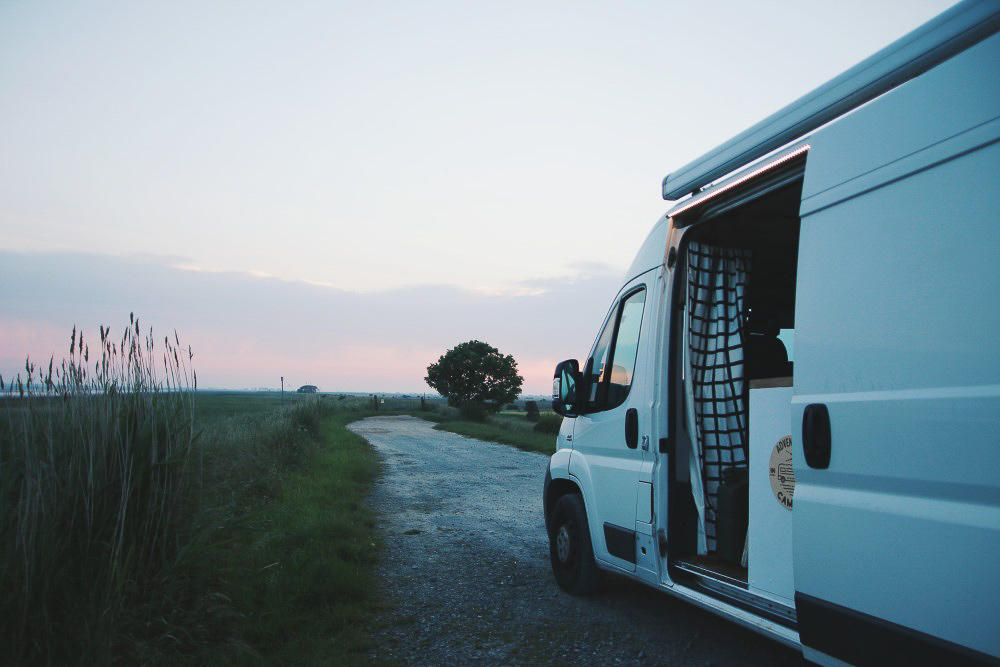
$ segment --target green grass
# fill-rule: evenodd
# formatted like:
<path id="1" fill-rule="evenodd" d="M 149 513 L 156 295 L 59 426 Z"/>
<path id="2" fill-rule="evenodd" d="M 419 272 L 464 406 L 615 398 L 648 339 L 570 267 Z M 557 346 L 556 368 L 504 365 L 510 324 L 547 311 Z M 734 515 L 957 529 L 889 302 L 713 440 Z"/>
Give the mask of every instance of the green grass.
<path id="1" fill-rule="evenodd" d="M 366 397 L 326 394 L 300 394 L 294 391 L 274 392 L 200 390 L 194 395 L 193 402 L 194 417 L 201 423 L 205 423 L 222 418 L 261 413 L 270 410 L 277 410 L 283 407 L 289 408 L 316 400 L 331 404 L 331 408 L 336 409 L 352 408 L 370 404 L 370 400 Z"/>
<path id="2" fill-rule="evenodd" d="M 400 407 L 401 412 L 437 423 L 434 429 L 447 431 L 474 438 L 513 446 L 523 450 L 551 455 L 555 451 L 556 435 L 549 433 L 539 433 L 534 430 L 537 422 L 528 421 L 523 411 L 504 410 L 494 415 L 488 416 L 484 422 L 479 422 L 462 419 L 457 409 L 437 403 L 431 411 L 410 410 Z M 555 418 L 554 412 L 542 412 L 541 417 L 550 419 Z"/>
<path id="3" fill-rule="evenodd" d="M 380 546 L 374 518 L 364 503 L 379 468 L 371 446 L 344 427 L 348 422 L 371 415 L 413 414 L 438 422 L 447 429 L 536 451 L 552 452 L 554 436 L 532 433 L 532 423 L 516 415 L 492 417 L 489 424 L 460 423 L 440 401 L 329 396 L 273 392 L 199 392 L 176 334 L 157 349 L 152 333 L 142 336 L 138 321 L 131 320 L 122 337 L 113 339 L 103 326 L 96 358 L 74 329 L 70 360 L 42 369 L 27 361 L 24 376 L 0 381 L 5 396 L 0 407 L 0 587 L 0 664 L 348 665 L 365 663 L 378 607 L 372 577 Z"/>
<path id="4" fill-rule="evenodd" d="M 379 465 L 371 448 L 342 425 L 373 412 L 371 398 L 297 395 L 263 394 L 192 391 L 185 356 L 174 336 L 158 349 L 151 332 L 142 338 L 138 321 L 130 321 L 123 337 L 112 339 L 102 326 L 97 356 L 73 331 L 70 359 L 43 369 L 27 361 L 23 377 L 0 379 L 0 554 L 0 664 L 171 664 L 188 665 L 347 664 L 364 662 L 372 616 L 371 569 L 378 551 L 374 519 L 363 503 Z M 419 399 L 406 404 L 379 404 L 381 415 L 392 410 L 419 410 Z"/>
<path id="5" fill-rule="evenodd" d="M 93 360 L 82 334 L 72 333 L 69 359 L 43 369 L 26 360 L 24 375 L 0 384 L 6 395 L 0 408 L 0 586 L 5 593 L 0 599 L 0 664 L 104 664 L 131 652 L 154 625 L 146 620 L 172 617 L 188 594 L 190 555 L 197 552 L 198 535 L 192 491 L 197 471 L 186 361 L 190 358 L 175 340 L 166 339 L 159 355 L 151 333 L 142 336 L 138 320 L 131 320 L 120 339 L 101 327 Z"/>
<path id="6" fill-rule="evenodd" d="M 235 628 L 243 643 L 253 651 L 237 650 L 210 655 L 214 664 L 329 665 L 364 664 L 366 652 L 372 647 L 371 631 L 376 605 L 373 595 L 372 571 L 379 549 L 374 516 L 364 503 L 380 467 L 376 456 L 366 442 L 346 429 L 345 424 L 369 413 L 347 410 L 322 419 L 320 429 L 322 443 L 296 472 L 283 479 L 281 494 L 260 513 L 258 529 L 229 546 L 229 576 L 226 593 L 241 619 Z M 192 664 L 205 660 L 201 655 Z"/>
<path id="7" fill-rule="evenodd" d="M 550 455 L 555 452 L 556 435 L 534 432 L 534 423 L 527 420 L 522 416 L 501 413 L 487 418 L 486 422 L 475 422 L 462 420 L 455 418 L 442 420 L 433 428 L 443 430 L 478 439 L 511 445 L 520 449 Z M 428 418 L 422 413 L 413 413 L 417 416 Z M 430 413 L 436 416 L 440 413 Z"/>
<path id="8" fill-rule="evenodd" d="M 282 397 L 280 392 L 246 392 L 206 391 L 202 390 L 196 393 L 193 400 L 194 414 L 196 418 L 200 423 L 223 418 L 259 413 L 270 410 L 276 410 L 282 407 Z M 288 407 L 297 404 L 307 397 L 298 394 L 286 392 L 285 397 Z"/>

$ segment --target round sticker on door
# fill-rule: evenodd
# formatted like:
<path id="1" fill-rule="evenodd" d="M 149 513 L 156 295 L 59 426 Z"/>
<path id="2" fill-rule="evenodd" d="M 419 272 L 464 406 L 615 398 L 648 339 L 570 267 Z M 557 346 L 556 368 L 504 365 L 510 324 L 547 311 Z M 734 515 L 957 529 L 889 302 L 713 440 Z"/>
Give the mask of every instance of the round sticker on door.
<path id="1" fill-rule="evenodd" d="M 793 506 L 793 498 L 795 486 L 795 477 L 793 468 L 792 447 L 792 437 L 788 435 L 779 440 L 772 450 L 769 465 L 769 477 L 772 490 L 778 502 L 787 509 L 791 510 Z"/>

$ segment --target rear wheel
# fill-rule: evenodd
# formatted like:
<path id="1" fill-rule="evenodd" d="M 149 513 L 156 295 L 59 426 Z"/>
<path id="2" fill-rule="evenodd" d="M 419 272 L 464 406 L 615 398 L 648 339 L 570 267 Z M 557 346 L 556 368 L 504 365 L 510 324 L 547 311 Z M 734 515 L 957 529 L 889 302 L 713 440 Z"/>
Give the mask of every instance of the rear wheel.
<path id="1" fill-rule="evenodd" d="M 553 571 L 558 584 L 564 590 L 572 594 L 587 594 L 596 591 L 602 581 L 602 571 L 596 566 L 584 504 L 581 496 L 577 494 L 568 494 L 561 497 L 554 506 L 549 528 L 550 554 Z"/>

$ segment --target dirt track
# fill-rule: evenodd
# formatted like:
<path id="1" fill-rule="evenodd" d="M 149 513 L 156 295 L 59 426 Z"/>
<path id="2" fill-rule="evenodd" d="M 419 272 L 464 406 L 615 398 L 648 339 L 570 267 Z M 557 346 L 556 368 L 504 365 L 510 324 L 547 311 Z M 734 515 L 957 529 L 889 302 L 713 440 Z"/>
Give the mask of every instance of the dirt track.
<path id="1" fill-rule="evenodd" d="M 560 591 L 551 574 L 540 498 L 547 457 L 432 429 L 433 424 L 412 417 L 374 417 L 348 426 L 371 442 L 384 461 L 384 473 L 375 488 L 371 504 L 379 514 L 386 547 L 379 569 L 380 587 L 387 609 L 381 645 L 372 658 L 407 665 L 515 664 L 612 665 L 804 665 L 798 653 L 660 592 L 611 576 L 597 596 L 576 598 Z"/>

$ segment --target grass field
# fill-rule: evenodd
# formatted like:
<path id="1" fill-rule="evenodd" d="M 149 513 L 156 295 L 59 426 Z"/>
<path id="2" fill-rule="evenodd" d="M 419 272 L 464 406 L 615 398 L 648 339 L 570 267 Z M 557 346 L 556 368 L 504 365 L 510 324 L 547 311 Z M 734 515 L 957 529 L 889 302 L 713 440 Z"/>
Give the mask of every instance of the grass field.
<path id="1" fill-rule="evenodd" d="M 154 360 L 156 347 L 135 322 L 118 344 L 101 332 L 101 356 L 94 365 L 82 340 L 65 363 L 47 372 L 28 364 L 32 384 L 7 383 L 0 411 L 0 498 L 6 505 L 0 517 L 0 618 L 0 664 L 340 665 L 365 663 L 377 608 L 372 577 L 379 550 L 375 519 L 364 503 L 380 465 L 371 447 L 344 427 L 348 422 L 375 414 L 413 414 L 439 423 L 437 427 L 534 451 L 552 452 L 555 435 L 536 433 L 523 414 L 496 414 L 483 423 L 462 422 L 440 401 L 347 396 L 189 390 L 184 356 L 168 339 L 161 360 Z M 165 367 L 168 377 L 158 382 L 155 367 Z"/>
<path id="2" fill-rule="evenodd" d="M 200 390 L 194 396 L 194 417 L 203 423 L 208 420 L 258 413 L 281 408 L 283 404 L 292 407 L 314 396 L 288 392 L 282 397 L 281 392 L 264 392 L 210 391 Z"/>
<path id="3" fill-rule="evenodd" d="M 363 664 L 372 612 L 370 577 L 378 550 L 373 518 L 363 503 L 379 465 L 369 446 L 344 428 L 345 423 L 374 412 L 371 398 L 274 394 L 188 391 L 186 369 L 169 341 L 163 356 L 169 376 L 158 383 L 153 341 L 140 338 L 138 323 L 113 345 L 101 329 L 102 355 L 96 363 L 82 340 L 67 362 L 46 372 L 29 364 L 24 381 L 8 382 L 0 409 L 0 498 L 6 505 L 0 517 L 0 619 L 0 664 L 177 664 L 182 665 Z M 398 408 L 419 409 L 419 399 Z"/>
<path id="4" fill-rule="evenodd" d="M 369 413 L 357 405 L 325 416 L 319 421 L 321 443 L 282 480 L 279 494 L 270 502 L 258 497 L 260 508 L 252 520 L 252 529 L 234 532 L 233 541 L 220 548 L 220 571 L 225 574 L 220 592 L 228 598 L 235 614 L 231 630 L 241 643 L 236 648 L 210 644 L 189 664 L 343 665 L 364 664 L 366 651 L 372 646 L 370 638 L 376 606 L 372 576 L 380 545 L 373 516 L 364 503 L 379 467 L 376 455 L 363 440 L 346 429 L 345 424 Z"/>
<path id="5" fill-rule="evenodd" d="M 439 411 L 431 413 L 433 419 L 440 422 L 434 428 L 479 439 L 511 445 L 520 449 L 551 455 L 555 451 L 556 437 L 554 433 L 541 433 L 534 430 L 536 423 L 527 420 L 524 412 L 502 411 L 496 415 L 488 416 L 485 422 L 473 422 L 459 419 L 456 411 Z M 541 418 L 551 420 L 556 416 L 552 413 L 543 413 Z M 415 415 L 427 418 L 424 413 Z"/>
<path id="6" fill-rule="evenodd" d="M 292 391 L 246 391 L 200 390 L 193 395 L 194 416 L 201 423 L 223 417 L 232 417 L 248 414 L 259 413 L 284 407 L 291 408 L 304 403 L 319 401 L 332 410 L 354 409 L 371 407 L 371 398 L 367 396 L 336 394 L 302 394 Z M 383 400 L 388 401 L 389 409 L 419 410 L 420 399 L 398 399 L 391 398 Z"/>

